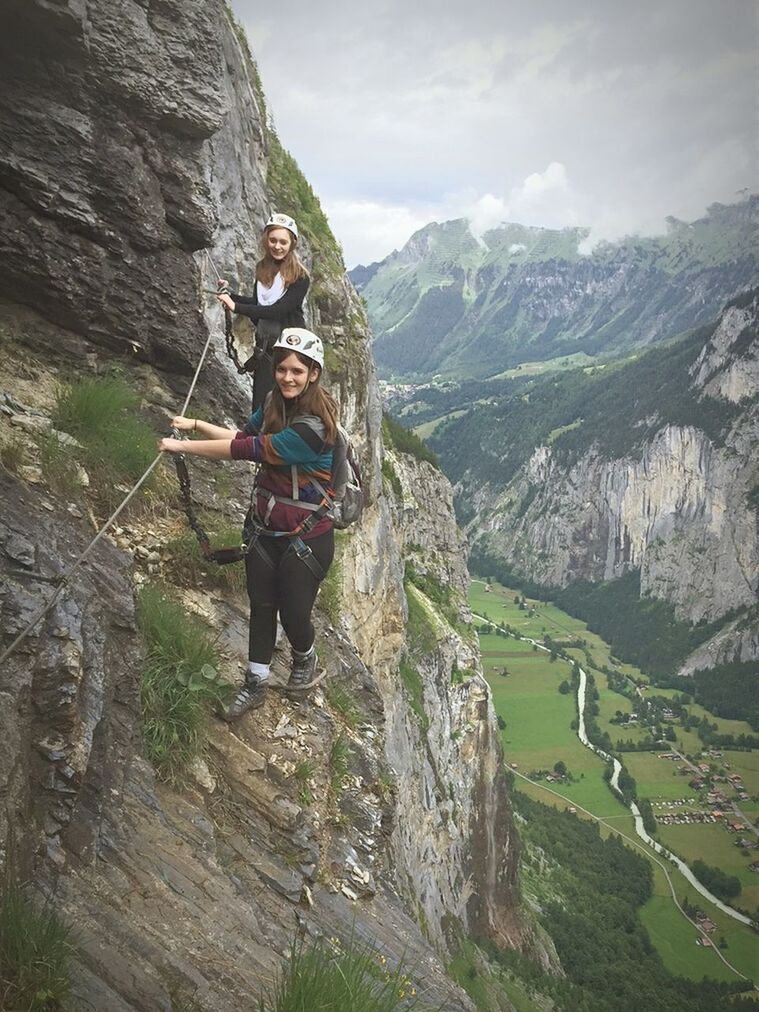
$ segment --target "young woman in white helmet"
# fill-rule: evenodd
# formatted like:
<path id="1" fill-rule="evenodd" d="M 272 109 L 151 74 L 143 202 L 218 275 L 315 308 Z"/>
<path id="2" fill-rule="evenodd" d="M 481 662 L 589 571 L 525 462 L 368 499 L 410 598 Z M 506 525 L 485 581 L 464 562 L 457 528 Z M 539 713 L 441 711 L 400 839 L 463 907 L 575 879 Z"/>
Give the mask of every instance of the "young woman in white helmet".
<path id="1" fill-rule="evenodd" d="M 263 258 L 256 264 L 254 296 L 245 296 L 235 292 L 218 296 L 220 302 L 235 313 L 249 317 L 256 326 L 256 349 L 245 365 L 254 372 L 253 410 L 262 405 L 267 393 L 274 387 L 271 371 L 271 349 L 285 327 L 305 327 L 303 304 L 310 282 L 308 273 L 297 254 L 298 229 L 294 220 L 286 214 L 275 213 L 271 215 L 264 228 L 260 241 Z M 226 286 L 227 282 L 220 279 L 219 286 Z"/>
<path id="2" fill-rule="evenodd" d="M 245 520 L 244 534 L 247 587 L 251 605 L 248 666 L 245 680 L 224 715 L 231 720 L 263 702 L 275 641 L 278 614 L 292 648 L 292 668 L 288 686 L 295 694 L 313 681 L 317 663 L 311 614 L 319 585 L 329 569 L 334 553 L 334 532 L 323 490 L 330 482 L 338 412 L 333 398 L 319 384 L 325 356 L 320 338 L 303 328 L 285 328 L 272 349 L 274 388 L 265 405 L 254 412 L 242 430 L 235 431 L 180 416 L 172 419 L 171 426 L 198 434 L 198 440 L 161 439 L 159 449 L 213 458 L 255 461 L 262 465 L 257 474 L 251 508 Z"/>

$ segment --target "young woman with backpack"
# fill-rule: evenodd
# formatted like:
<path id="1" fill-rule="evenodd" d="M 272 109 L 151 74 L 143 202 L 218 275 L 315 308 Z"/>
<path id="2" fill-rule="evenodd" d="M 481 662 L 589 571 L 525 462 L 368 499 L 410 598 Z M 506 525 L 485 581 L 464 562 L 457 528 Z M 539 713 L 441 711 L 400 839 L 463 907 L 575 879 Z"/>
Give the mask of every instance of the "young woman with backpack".
<path id="1" fill-rule="evenodd" d="M 297 255 L 298 228 L 294 220 L 287 215 L 275 213 L 271 215 L 264 228 L 260 242 L 263 258 L 256 263 L 254 295 L 246 296 L 233 292 L 219 294 L 218 299 L 228 309 L 237 314 L 249 317 L 256 326 L 256 344 L 254 354 L 244 365 L 254 372 L 253 411 L 263 404 L 265 397 L 273 387 L 271 368 L 271 350 L 284 328 L 304 328 L 303 302 L 310 283 L 309 274 Z M 219 279 L 219 287 L 227 287 L 227 281 Z"/>
<path id="2" fill-rule="evenodd" d="M 171 419 L 174 428 L 195 433 L 200 439 L 188 440 L 165 438 L 158 443 L 161 450 L 220 459 L 249 460 L 260 464 L 243 533 L 248 594 L 250 599 L 249 660 L 245 680 L 224 715 L 229 721 L 263 702 L 275 642 L 278 613 L 292 650 L 292 665 L 288 688 L 296 693 L 313 682 L 317 661 L 311 615 L 319 585 L 330 567 L 334 553 L 334 536 L 329 497 L 324 493 L 332 478 L 333 448 L 338 437 L 336 403 L 319 383 L 324 361 L 322 340 L 302 327 L 285 329 L 272 347 L 274 387 L 264 405 L 253 413 L 242 430 L 236 431 L 180 416 Z"/>

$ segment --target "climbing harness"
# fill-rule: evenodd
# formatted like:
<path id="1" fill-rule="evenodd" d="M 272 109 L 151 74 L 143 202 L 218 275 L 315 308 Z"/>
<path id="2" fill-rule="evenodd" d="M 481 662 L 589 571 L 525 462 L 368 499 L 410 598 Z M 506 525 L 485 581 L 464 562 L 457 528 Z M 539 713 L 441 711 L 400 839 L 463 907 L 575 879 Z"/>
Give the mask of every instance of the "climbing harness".
<path id="1" fill-rule="evenodd" d="M 235 342 L 232 319 L 232 311 L 224 305 L 225 325 L 224 329 L 226 352 L 239 374 L 249 374 L 271 362 L 271 356 L 265 349 L 270 343 L 271 334 L 267 333 L 274 321 L 263 320 L 259 322 L 256 328 L 256 346 L 252 354 L 245 361 L 241 362 Z M 204 290 L 213 295 L 230 294 L 229 285 L 224 285 L 215 290 L 208 289 Z M 277 336 L 280 329 L 279 324 L 274 324 Z"/>
<path id="2" fill-rule="evenodd" d="M 249 364 L 253 356 L 244 363 L 241 362 L 235 345 L 232 320 L 232 311 L 224 304 L 224 320 L 225 346 L 227 354 L 235 366 L 239 374 L 244 374 L 250 371 Z M 203 289 L 206 293 L 215 295 L 230 294 L 230 289 L 228 284 L 222 285 L 220 284 L 216 290 L 208 289 Z"/>
<path id="3" fill-rule="evenodd" d="M 326 573 L 303 536 L 313 529 L 322 518 L 328 515 L 329 504 L 323 502 L 319 505 L 297 502 L 303 508 L 311 508 L 312 512 L 291 532 L 274 531 L 261 524 L 253 511 L 253 506 L 246 517 L 242 550 L 245 555 L 252 551 L 256 552 L 268 568 L 274 569 L 276 565 L 264 546 L 264 539 L 269 538 L 275 539 L 288 538 L 289 544 L 283 558 L 293 553 L 309 570 L 319 582 L 324 579 Z M 278 497 L 272 497 L 279 502 L 294 503 L 295 501 Z"/>
<path id="4" fill-rule="evenodd" d="M 250 359 L 244 363 L 241 362 L 235 345 L 232 323 L 232 314 L 230 309 L 224 305 L 225 329 L 225 345 L 227 354 L 235 366 L 239 374 L 244 374 L 249 371 L 249 365 Z M 226 290 L 220 288 L 220 294 L 229 292 L 228 286 L 225 286 Z"/>
<path id="5" fill-rule="evenodd" d="M 197 517 L 192 499 L 190 478 L 184 455 L 179 453 L 173 455 L 178 481 L 183 510 L 187 518 L 188 524 L 196 536 L 203 558 L 221 565 L 225 565 L 241 561 L 243 554 L 242 548 L 238 546 L 216 549 L 211 548 L 209 537 Z M 180 433 L 174 430 L 175 438 L 181 438 Z"/>
<path id="6" fill-rule="evenodd" d="M 269 494 L 267 518 L 277 502 L 297 506 L 308 511 L 308 515 L 293 531 L 273 531 L 261 523 L 255 512 L 255 500 L 260 491 L 255 483 L 251 492 L 250 506 L 245 519 L 241 544 L 212 550 L 209 537 L 197 517 L 193 503 L 190 476 L 183 454 L 174 454 L 174 462 L 178 478 L 183 510 L 189 525 L 195 535 L 204 558 L 219 565 L 225 565 L 242 561 L 251 551 L 255 551 L 270 569 L 276 565 L 262 543 L 263 537 L 280 538 L 285 537 L 290 539 L 289 551 L 294 552 L 320 581 L 326 574 L 303 538 L 321 519 L 329 514 L 330 504 L 327 497 L 319 504 L 306 503 L 296 498 L 292 499 Z"/>

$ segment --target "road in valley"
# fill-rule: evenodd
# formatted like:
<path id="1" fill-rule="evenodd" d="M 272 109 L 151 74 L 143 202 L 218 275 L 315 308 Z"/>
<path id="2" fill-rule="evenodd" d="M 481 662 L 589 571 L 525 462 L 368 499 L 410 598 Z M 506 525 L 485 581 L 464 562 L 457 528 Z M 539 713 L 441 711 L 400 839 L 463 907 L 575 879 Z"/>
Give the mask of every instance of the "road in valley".
<path id="1" fill-rule="evenodd" d="M 695 876 L 687 864 L 646 833 L 640 811 L 636 803 L 632 800 L 628 807 L 634 819 L 636 833 L 651 849 L 676 866 L 689 883 L 706 899 L 728 916 L 748 926 L 752 924 L 752 919 L 736 910 L 712 894 Z M 577 702 L 578 722 L 577 735 L 582 744 L 608 763 L 612 763 L 612 775 L 609 782 L 611 787 L 624 803 L 619 785 L 619 778 L 622 766 L 618 759 L 595 746 L 587 737 L 584 714 L 586 698 L 587 676 L 583 668 L 578 665 L 579 673 L 579 683 L 577 691 Z M 551 652 L 545 645 L 524 635 L 522 639 L 535 646 L 540 650 Z M 491 619 L 473 613 L 473 617 L 479 621 L 495 626 Z"/>

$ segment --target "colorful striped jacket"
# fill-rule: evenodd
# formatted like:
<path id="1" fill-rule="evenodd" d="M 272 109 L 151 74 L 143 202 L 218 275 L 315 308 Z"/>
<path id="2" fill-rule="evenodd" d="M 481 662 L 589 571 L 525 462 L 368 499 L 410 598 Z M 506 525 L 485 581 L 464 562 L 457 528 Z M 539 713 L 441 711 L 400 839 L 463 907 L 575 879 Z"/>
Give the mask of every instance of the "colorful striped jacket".
<path id="1" fill-rule="evenodd" d="M 262 433 L 263 409 L 258 408 L 230 445 L 232 459 L 254 461 L 263 464 L 256 481 L 256 506 L 259 519 L 274 531 L 290 531 L 295 529 L 309 512 L 289 503 L 273 503 L 272 496 L 291 498 L 293 494 L 293 466 L 296 474 L 298 499 L 310 503 L 321 503 L 322 496 L 310 479 L 315 479 L 325 488 L 330 485 L 332 469 L 332 446 L 324 442 L 324 423 L 318 416 L 300 415 L 293 417 L 288 426 L 276 433 Z M 331 520 L 324 516 L 304 537 L 314 537 L 330 528 Z"/>

